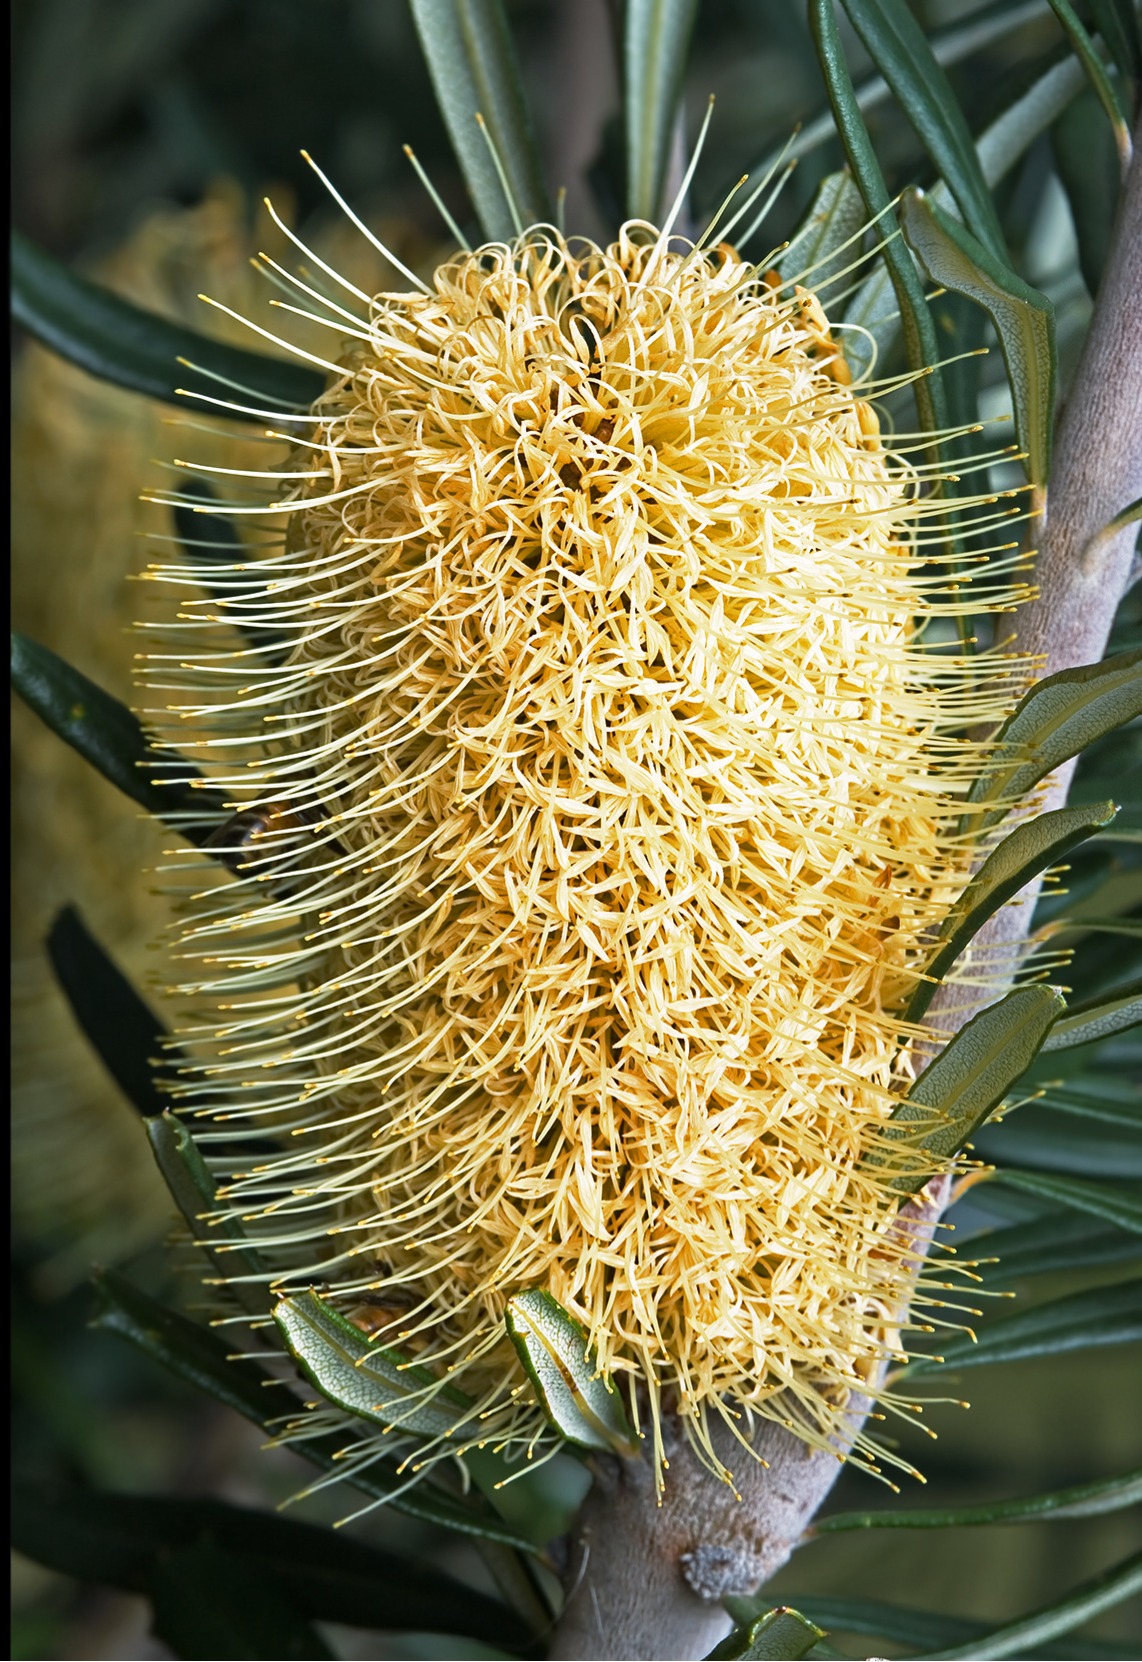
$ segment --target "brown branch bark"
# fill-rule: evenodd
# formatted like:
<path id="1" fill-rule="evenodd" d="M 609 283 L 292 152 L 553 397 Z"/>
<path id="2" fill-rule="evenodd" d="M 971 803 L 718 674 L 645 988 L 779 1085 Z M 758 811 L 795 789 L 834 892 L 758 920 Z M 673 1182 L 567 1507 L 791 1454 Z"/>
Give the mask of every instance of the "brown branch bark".
<path id="1" fill-rule="evenodd" d="M 644 1461 L 611 1461 L 585 1501 L 574 1535 L 566 1603 L 549 1655 L 554 1659 L 704 1658 L 731 1626 L 719 1600 L 753 1591 L 785 1563 L 837 1477 L 839 1461 L 811 1450 L 778 1426 L 766 1426 L 753 1447 L 769 1466 L 745 1464 L 727 1432 L 719 1453 L 738 1474 L 741 1501 L 698 1463 L 679 1437 L 661 1506 L 657 1504 L 650 1470 Z M 1118 602 L 1127 586 L 1135 527 L 1109 539 L 1099 536 L 1111 518 L 1142 494 L 1142 141 L 1138 133 L 1105 275 L 1081 360 L 1057 428 L 1054 459 L 1036 569 L 1038 597 L 1015 614 L 1010 644 L 1017 652 L 1036 654 L 1042 675 L 1096 660 L 1102 656 Z M 986 944 L 1016 955 L 1037 890 L 1037 884 L 993 919 Z M 927 1022 L 935 1032 L 954 1030 L 970 1013 L 961 995 L 934 999 Z M 1064 801 L 1072 768 L 1066 767 L 1049 781 L 1045 807 Z M 946 1200 L 946 1187 L 928 1209 L 933 1223 Z"/>

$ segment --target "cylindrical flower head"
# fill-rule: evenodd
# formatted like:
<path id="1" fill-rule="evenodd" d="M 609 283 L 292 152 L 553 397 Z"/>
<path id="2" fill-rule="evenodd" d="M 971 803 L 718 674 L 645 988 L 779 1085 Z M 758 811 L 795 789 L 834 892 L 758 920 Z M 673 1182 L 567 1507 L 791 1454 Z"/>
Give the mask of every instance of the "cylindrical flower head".
<path id="1" fill-rule="evenodd" d="M 455 258 L 422 291 L 384 294 L 333 320 L 350 340 L 308 425 L 295 420 L 284 494 L 259 510 L 284 516 L 285 536 L 232 572 L 233 606 L 252 633 L 187 666 L 184 645 L 158 681 L 183 686 L 183 721 L 213 723 L 210 772 L 234 802 L 243 882 L 221 880 L 191 901 L 180 947 L 195 1015 L 180 1040 L 196 1059 L 184 1089 L 222 1121 L 278 1143 L 229 1174 L 223 1191 L 286 1288 L 316 1285 L 384 1344 L 398 1346 L 473 1397 L 481 1437 L 533 1438 L 543 1427 L 503 1330 L 504 1301 L 517 1289 L 544 1287 L 584 1324 L 601 1367 L 625 1381 L 644 1428 L 668 1405 L 702 1448 L 710 1417 L 777 1416 L 819 1443 L 899 1344 L 918 1264 L 896 1191 L 867 1155 L 910 1080 L 913 1037 L 898 1013 L 923 961 L 923 941 L 963 883 L 966 855 L 954 823 L 978 756 L 963 727 L 999 714 L 1010 684 L 992 667 L 988 690 L 931 621 L 956 609 L 929 558 L 945 510 L 860 396 L 814 295 L 764 276 L 729 248 L 681 251 L 634 224 L 606 251 L 543 231 Z"/>

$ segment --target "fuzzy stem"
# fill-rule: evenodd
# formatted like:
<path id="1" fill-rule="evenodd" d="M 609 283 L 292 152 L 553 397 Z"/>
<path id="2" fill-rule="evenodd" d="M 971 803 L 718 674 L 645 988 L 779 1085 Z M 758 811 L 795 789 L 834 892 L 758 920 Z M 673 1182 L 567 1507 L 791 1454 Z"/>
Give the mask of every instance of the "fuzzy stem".
<path id="1" fill-rule="evenodd" d="M 778 1426 L 766 1425 L 754 1439 L 754 1450 L 769 1466 L 745 1464 L 728 1431 L 714 1446 L 737 1472 L 742 1500 L 702 1467 L 678 1438 L 661 1506 L 644 1461 L 611 1461 L 588 1495 L 574 1531 L 567 1601 L 549 1653 L 552 1659 L 704 1658 L 732 1625 L 717 1601 L 731 1594 L 749 1594 L 784 1564 L 839 1473 L 837 1458 L 812 1450 Z M 1070 395 L 1058 423 L 1048 500 L 1037 564 L 1038 597 L 1016 613 L 1010 646 L 1040 658 L 1042 675 L 1100 659 L 1129 576 L 1135 526 L 1108 540 L 1099 535 L 1115 514 L 1142 494 L 1142 196 L 1142 142 L 1136 142 L 1102 286 Z M 983 944 L 1016 955 L 1037 890 L 1036 883 L 1016 903 L 999 911 Z M 936 995 L 927 1022 L 937 1033 L 956 1028 L 973 1012 Z M 1047 784 L 1045 808 L 1065 801 L 1072 767 L 1064 767 Z M 933 1224 L 948 1193 L 945 1185 L 926 1213 Z"/>

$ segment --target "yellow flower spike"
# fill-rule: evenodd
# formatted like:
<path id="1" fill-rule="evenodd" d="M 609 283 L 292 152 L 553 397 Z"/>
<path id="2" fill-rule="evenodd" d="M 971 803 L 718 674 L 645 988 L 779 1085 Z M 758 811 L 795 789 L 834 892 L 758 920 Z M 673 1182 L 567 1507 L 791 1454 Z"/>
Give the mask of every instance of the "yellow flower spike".
<path id="1" fill-rule="evenodd" d="M 236 1122 L 282 1151 L 224 1175 L 280 1291 L 312 1286 L 348 1314 L 368 1295 L 370 1336 L 404 1346 L 470 1399 L 499 1447 L 533 1447 L 544 1428 L 503 1329 L 508 1297 L 543 1288 L 581 1323 L 602 1372 L 617 1377 L 662 1480 L 664 1409 L 715 1468 L 709 1426 L 724 1420 L 744 1439 L 759 1414 L 827 1445 L 851 1401 L 902 1355 L 920 1253 L 886 1176 L 863 1159 L 915 1072 L 902 1011 L 970 858 L 956 823 L 981 756 L 963 729 L 1002 716 L 1024 665 L 952 652 L 937 621 L 969 606 L 926 561 L 944 512 L 928 471 L 882 437 L 871 386 L 851 379 L 819 299 L 718 247 L 707 256 L 632 223 L 607 250 L 540 228 L 441 265 L 426 291 L 378 294 L 358 320 L 271 503 L 235 509 L 284 517 L 285 537 L 234 572 L 240 614 L 288 643 L 280 659 L 260 663 L 244 641 L 191 654 L 185 633 L 215 614 L 192 600 L 150 675 L 210 727 L 211 780 L 257 828 L 256 882 L 194 876 L 178 947 L 188 1012 L 181 1038 L 198 1071 L 178 1088 L 214 1106 L 232 1150 Z M 992 607 L 1022 599 L 1021 566 L 1006 545 L 990 566 Z M 955 504 L 991 524 L 994 495 Z M 893 1458 L 861 1437 L 856 1458 Z M 344 286 L 329 323 L 344 334 Z"/>

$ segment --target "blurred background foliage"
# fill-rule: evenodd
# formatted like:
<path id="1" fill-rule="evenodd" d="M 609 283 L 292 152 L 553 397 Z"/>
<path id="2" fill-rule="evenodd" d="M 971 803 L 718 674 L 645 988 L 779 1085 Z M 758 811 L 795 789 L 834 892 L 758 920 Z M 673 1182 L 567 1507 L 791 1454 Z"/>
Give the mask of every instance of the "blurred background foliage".
<path id="1" fill-rule="evenodd" d="M 268 240 L 263 193 L 312 236 L 336 238 L 302 144 L 412 265 L 428 269 L 446 248 L 439 220 L 401 152 L 410 143 L 462 224 L 472 219 L 404 0 L 18 0 L 13 9 L 13 213 L 16 226 L 45 248 L 143 305 L 211 333 L 219 324 L 194 298 L 204 288 L 241 310 L 250 286 L 247 258 Z M 48 971 L 41 940 L 58 905 L 76 900 L 121 962 L 146 986 L 147 952 L 163 916 L 144 869 L 159 860 L 162 834 L 19 708 L 15 714 L 14 1014 L 17 1034 L 13 1272 L 14 1448 L 22 1472 L 117 1490 L 214 1497 L 270 1509 L 299 1488 L 305 1468 L 291 1453 L 262 1454 L 256 1430 L 198 1397 L 107 1333 L 89 1331 L 91 1263 L 127 1262 L 134 1281 L 158 1297 L 178 1297 L 167 1247 L 168 1205 L 139 1126 L 75 1033 Z M 96 382 L 23 341 L 17 354 L 14 401 L 13 622 L 125 698 L 141 587 L 125 580 L 146 561 L 140 532 L 157 529 L 137 495 L 178 447 L 169 412 Z M 973 1410 L 935 1409 L 940 1441 L 905 1440 L 930 1482 L 913 1504 L 953 1504 L 1050 1490 L 1142 1464 L 1139 1351 L 1130 1345 L 975 1370 L 964 1379 Z M 808 1546 L 769 1587 L 770 1599 L 873 1596 L 994 1621 L 1039 1605 L 1142 1544 L 1138 1509 L 1087 1519 L 984 1531 L 838 1534 Z M 802 7 L 787 0 L 701 0 L 685 85 L 691 137 L 713 91 L 718 107 L 693 192 L 699 221 L 739 175 L 827 109 Z M 1105 255 L 1116 186 L 1114 143 L 1092 93 L 1082 91 L 996 192 L 1017 268 L 1057 303 L 1064 393 Z M 568 186 L 568 226 L 600 234 L 622 196 L 617 83 L 606 0 L 515 0 L 508 6 L 549 179 Z M 1049 5 L 917 0 L 915 7 L 976 133 L 1068 50 Z M 143 1599 L 74 1582 L 16 1556 L 13 1657 L 167 1657 Z M 489 1585 L 483 1561 L 459 1539 L 381 1509 L 353 1532 L 422 1556 L 477 1586 Z M 1138 915 L 1141 885 L 1127 844 L 1076 859 L 1092 914 Z M 930 165 L 893 99 L 882 96 L 865 111 L 891 189 L 931 181 Z M 791 233 L 821 179 L 843 163 L 839 143 L 827 136 L 806 152 L 751 251 L 757 257 Z M 341 1656 L 493 1655 L 462 1641 L 325 1628 Z M 1035 1210 L 977 1189 L 956 1211 L 961 1235 Z M 1139 1610 L 1123 1605 L 1092 1626 L 1124 1656 L 1142 1639 Z M 1109 972 L 1118 937 L 1078 938 L 1092 986 Z M 846 1471 L 829 1510 L 882 1504 L 870 1482 Z M 993 361 L 977 394 L 984 417 L 1006 410 L 1006 385 Z M 326 1493 L 300 1509 L 307 1519 L 333 1521 L 348 1507 Z M 853 36 L 845 34 L 858 86 L 873 73 Z M 974 28 L 987 43 L 960 57 L 953 43 Z M 1089 763 L 1092 795 L 1118 751 Z M 1035 1291 L 1064 1294 L 1073 1282 L 1060 1275 Z M 1120 645 L 1138 621 L 1128 602 Z"/>

